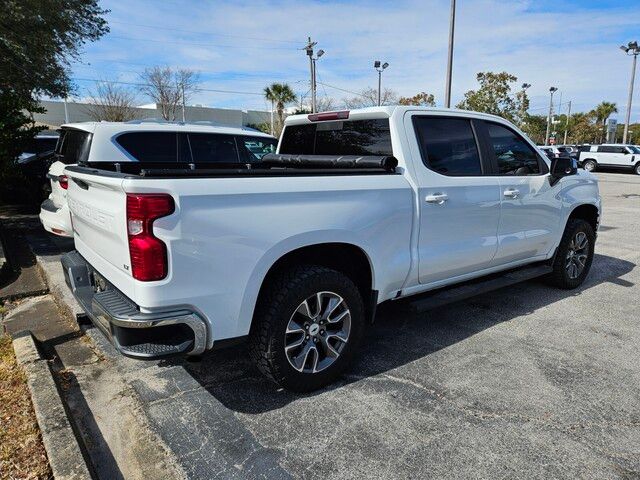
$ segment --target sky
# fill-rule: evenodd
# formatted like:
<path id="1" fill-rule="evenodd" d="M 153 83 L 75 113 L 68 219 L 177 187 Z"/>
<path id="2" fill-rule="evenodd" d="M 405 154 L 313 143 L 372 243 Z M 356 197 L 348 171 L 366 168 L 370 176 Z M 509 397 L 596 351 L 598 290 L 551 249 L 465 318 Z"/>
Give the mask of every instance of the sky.
<path id="1" fill-rule="evenodd" d="M 71 65 L 79 99 L 87 96 L 96 79 L 139 83 L 141 70 L 158 64 L 198 71 L 201 89 L 189 103 L 224 108 L 269 109 L 261 91 L 272 82 L 287 82 L 298 95 L 309 96 L 309 64 L 303 48 L 309 35 L 325 53 L 317 64 L 319 98 L 332 97 L 339 108 L 342 99 L 378 83 L 372 61 L 379 60 L 391 64 L 383 74 L 383 85 L 406 97 L 422 91 L 434 94 L 439 107 L 444 103 L 450 0 L 394 1 L 296 0 L 245 1 L 163 0 L 102 0 L 101 6 L 111 11 L 106 17 L 112 31 L 97 42 L 85 45 L 80 61 Z M 477 87 L 476 73 L 483 71 L 506 71 L 518 77 L 515 89 L 523 82 L 530 83 L 530 114 L 547 114 L 550 85 L 559 89 L 555 96 L 556 109 L 565 113 L 570 99 L 573 111 L 587 111 L 603 100 L 617 103 L 619 123 L 624 120 L 632 61 L 618 46 L 640 38 L 640 2 L 603 0 L 457 0 L 452 91 L 452 104 L 459 102 L 467 90 Z M 640 121 L 640 78 L 637 79 L 631 122 Z M 140 104 L 150 101 L 140 96 Z"/>

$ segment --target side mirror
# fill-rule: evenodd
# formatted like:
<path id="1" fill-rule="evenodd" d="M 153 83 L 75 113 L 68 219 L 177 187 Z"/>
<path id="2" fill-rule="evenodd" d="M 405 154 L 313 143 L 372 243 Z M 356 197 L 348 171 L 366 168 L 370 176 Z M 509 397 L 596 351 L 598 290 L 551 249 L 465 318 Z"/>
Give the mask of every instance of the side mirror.
<path id="1" fill-rule="evenodd" d="M 568 157 L 560 157 L 552 159 L 551 164 L 550 173 L 552 178 L 556 180 L 566 176 L 573 175 L 577 174 L 577 163 L 575 159 Z"/>

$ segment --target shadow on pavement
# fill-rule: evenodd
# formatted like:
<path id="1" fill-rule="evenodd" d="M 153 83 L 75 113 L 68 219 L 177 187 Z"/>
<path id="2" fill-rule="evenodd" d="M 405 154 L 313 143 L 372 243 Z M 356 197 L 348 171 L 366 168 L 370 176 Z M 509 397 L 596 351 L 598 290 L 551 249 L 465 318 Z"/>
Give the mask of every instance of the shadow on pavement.
<path id="1" fill-rule="evenodd" d="M 637 265 L 628 261 L 608 256 L 596 254 L 590 275 L 584 285 L 575 290 L 562 290 L 547 286 L 540 280 L 529 281 L 508 288 L 432 310 L 419 315 L 409 312 L 407 300 L 385 303 L 380 306 L 375 324 L 369 328 L 362 343 L 356 362 L 344 378 L 324 390 L 305 395 L 293 393 L 279 389 L 260 374 L 249 360 L 245 345 L 207 353 L 200 362 L 174 361 L 163 361 L 160 365 L 169 366 L 181 365 L 189 374 L 225 407 L 234 411 L 251 414 L 263 413 L 280 408 L 304 396 L 312 396 L 339 388 L 344 385 L 386 372 L 438 351 L 501 323 L 531 314 L 537 310 L 571 296 L 578 296 L 587 290 L 602 283 L 609 282 L 631 288 L 634 284 L 620 278 L 632 270 Z"/>

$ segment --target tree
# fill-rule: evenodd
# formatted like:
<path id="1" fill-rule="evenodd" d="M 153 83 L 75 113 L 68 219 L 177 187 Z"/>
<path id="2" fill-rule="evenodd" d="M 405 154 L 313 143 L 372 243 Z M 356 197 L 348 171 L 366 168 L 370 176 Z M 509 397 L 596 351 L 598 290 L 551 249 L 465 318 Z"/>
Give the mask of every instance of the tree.
<path id="1" fill-rule="evenodd" d="M 90 104 L 86 110 L 93 120 L 100 121 L 102 120 L 109 121 L 123 122 L 136 118 L 135 103 L 136 98 L 134 92 L 125 88 L 119 86 L 112 82 L 106 81 L 96 83 L 95 92 L 90 92 L 89 98 Z"/>
<path id="2" fill-rule="evenodd" d="M 371 87 L 368 87 L 360 92 L 357 96 L 347 99 L 343 99 L 344 106 L 348 109 L 364 108 L 365 107 L 377 106 L 378 102 L 378 90 Z M 393 89 L 386 88 L 382 91 L 381 98 L 381 105 L 387 105 L 396 104 L 398 101 L 398 95 Z"/>
<path id="3" fill-rule="evenodd" d="M 595 107 L 591 113 L 596 117 L 596 122 L 602 125 L 602 129 L 599 133 L 599 137 L 597 141 L 601 143 L 605 137 L 606 129 L 606 123 L 609 117 L 614 113 L 618 112 L 616 104 L 611 102 L 603 101 Z"/>
<path id="4" fill-rule="evenodd" d="M 175 121 L 177 117 L 180 105 L 187 103 L 189 98 L 197 91 L 197 86 L 199 81 L 199 77 L 197 73 L 188 69 L 173 69 L 167 66 L 165 67 L 156 66 L 151 68 L 147 68 L 140 76 L 144 84 L 140 87 L 140 91 L 151 99 L 155 103 L 160 106 L 163 119 L 171 121 Z"/>
<path id="5" fill-rule="evenodd" d="M 400 97 L 398 103 L 401 105 L 424 106 L 435 107 L 435 98 L 433 94 L 428 94 L 425 92 L 421 92 L 411 97 Z"/>
<path id="6" fill-rule="evenodd" d="M 297 97 L 289 85 L 285 83 L 274 83 L 264 88 L 264 92 L 265 98 L 275 106 L 279 121 L 278 129 L 274 129 L 274 132 L 279 134 L 282 129 L 284 118 L 284 109 L 286 105 L 295 102 Z"/>
<path id="7" fill-rule="evenodd" d="M 329 97 L 322 97 L 317 99 L 316 104 L 316 112 L 323 112 L 330 111 L 334 110 L 334 99 Z M 296 108 L 293 114 L 308 114 L 312 113 L 310 106 L 304 105 L 299 106 L 301 107 Z"/>
<path id="8" fill-rule="evenodd" d="M 543 144 L 545 140 L 547 120 L 547 117 L 544 115 L 526 115 L 521 125 L 521 129 L 528 135 L 531 140 L 538 144 Z"/>
<path id="9" fill-rule="evenodd" d="M 511 83 L 517 82 L 517 77 L 506 72 L 494 73 L 496 72 L 478 72 L 477 79 L 481 87 L 477 90 L 470 90 L 465 93 L 463 101 L 459 103 L 456 107 L 462 109 L 493 114 L 500 116 L 514 123 L 521 123 L 522 119 L 522 114 L 528 107 L 528 98 L 525 91 L 519 91 L 514 97 L 511 93 Z"/>
<path id="10" fill-rule="evenodd" d="M 95 41 L 109 31 L 106 21 L 103 17 L 109 11 L 99 8 L 97 0 L 66 0 L 62 2 L 55 0 L 4 0 L 2 4 L 0 20 L 0 167 L 13 165 L 12 159 L 18 155 L 24 146 L 40 129 L 34 125 L 32 114 L 45 111 L 38 105 L 37 97 L 44 95 L 55 97 L 67 97 L 73 88 L 68 69 L 71 62 L 79 58 L 80 50 L 85 43 Z"/>
<path id="11" fill-rule="evenodd" d="M 598 134 L 599 126 L 595 113 L 592 111 L 587 113 L 579 112 L 571 115 L 569 138 L 571 143 L 581 144 L 582 143 L 592 143 Z"/>

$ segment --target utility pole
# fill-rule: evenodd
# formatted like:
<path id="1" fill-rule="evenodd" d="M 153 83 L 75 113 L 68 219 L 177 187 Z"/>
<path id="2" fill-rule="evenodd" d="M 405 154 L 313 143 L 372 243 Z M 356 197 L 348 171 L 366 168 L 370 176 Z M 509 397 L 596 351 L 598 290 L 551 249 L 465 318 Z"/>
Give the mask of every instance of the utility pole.
<path id="1" fill-rule="evenodd" d="M 621 46 L 620 48 L 628 55 L 633 56 L 631 77 L 630 81 L 627 105 L 626 117 L 623 136 L 623 144 L 627 144 L 628 130 L 630 121 L 631 109 L 633 94 L 635 74 L 637 58 L 638 54 L 640 54 L 640 47 L 636 41 L 632 42 L 629 42 L 627 46 Z"/>
<path id="2" fill-rule="evenodd" d="M 182 98 L 182 122 L 184 123 L 186 122 L 185 109 L 185 94 L 184 83 L 181 84 Z"/>
<path id="3" fill-rule="evenodd" d="M 382 73 L 389 65 L 389 63 L 385 62 L 382 66 L 380 60 L 375 60 L 374 63 L 374 67 L 378 73 L 378 84 L 377 101 L 377 105 L 380 106 L 381 104 L 381 77 Z"/>
<path id="4" fill-rule="evenodd" d="M 565 128 L 563 144 L 565 145 L 567 144 L 567 140 L 568 130 L 571 112 L 571 109 L 572 101 L 568 101 L 568 107 L 567 118 L 565 124 Z"/>
<path id="5" fill-rule="evenodd" d="M 545 145 L 549 145 L 549 138 L 552 118 L 553 110 L 553 94 L 559 89 L 556 87 L 550 87 L 549 91 L 550 93 L 550 99 L 549 112 L 548 116 L 546 133 L 545 138 Z"/>
<path id="6" fill-rule="evenodd" d="M 274 102 L 272 99 L 271 104 L 270 121 L 270 125 L 271 135 L 274 136 L 275 136 L 274 125 Z"/>
<path id="7" fill-rule="evenodd" d="M 455 18 L 455 12 L 456 4 L 455 0 L 451 0 L 450 20 L 449 39 L 448 55 L 447 72 L 446 78 L 445 101 L 445 107 L 450 109 L 451 99 L 452 68 L 453 62 L 454 34 Z"/>
<path id="8" fill-rule="evenodd" d="M 531 84 L 525 83 L 523 83 L 521 93 L 522 91 L 521 102 L 521 110 L 520 114 L 521 122 L 521 128 L 523 124 L 524 126 L 524 121 L 526 113 L 526 108 L 525 102 L 526 90 L 531 87 Z"/>
<path id="9" fill-rule="evenodd" d="M 309 59 L 310 65 L 310 75 L 311 97 L 311 105 L 312 113 L 316 113 L 316 96 L 315 73 L 315 62 L 313 56 L 313 48 L 318 42 L 312 42 L 311 37 L 308 37 L 308 43 L 304 48 Z"/>

